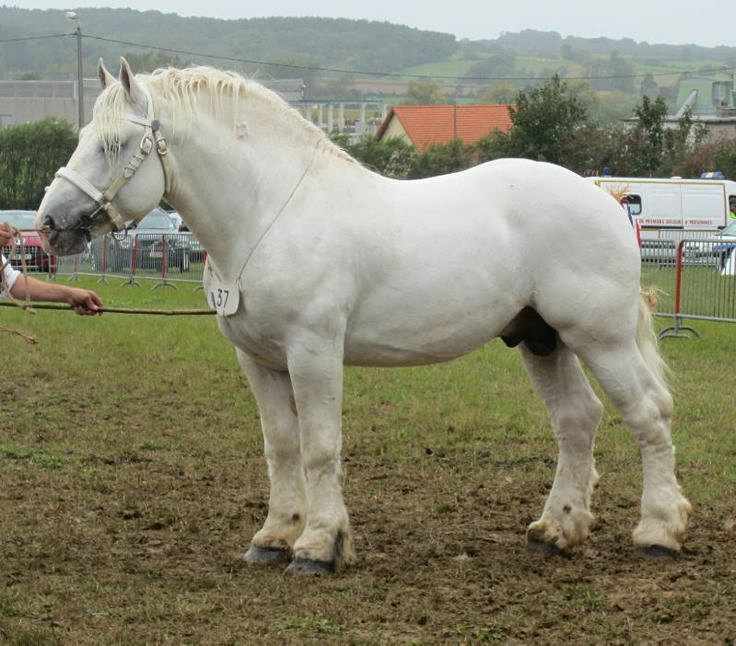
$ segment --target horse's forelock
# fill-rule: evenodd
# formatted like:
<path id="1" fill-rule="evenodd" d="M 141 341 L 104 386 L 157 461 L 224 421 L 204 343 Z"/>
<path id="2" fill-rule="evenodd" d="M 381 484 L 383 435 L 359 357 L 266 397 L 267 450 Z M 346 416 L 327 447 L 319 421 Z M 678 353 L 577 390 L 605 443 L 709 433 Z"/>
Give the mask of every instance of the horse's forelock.
<path id="1" fill-rule="evenodd" d="M 116 160 L 120 152 L 121 140 L 121 133 L 124 117 L 128 109 L 124 90 L 121 84 L 117 83 L 104 90 L 95 103 L 93 110 L 92 124 L 103 147 L 106 158 L 110 161 Z"/>

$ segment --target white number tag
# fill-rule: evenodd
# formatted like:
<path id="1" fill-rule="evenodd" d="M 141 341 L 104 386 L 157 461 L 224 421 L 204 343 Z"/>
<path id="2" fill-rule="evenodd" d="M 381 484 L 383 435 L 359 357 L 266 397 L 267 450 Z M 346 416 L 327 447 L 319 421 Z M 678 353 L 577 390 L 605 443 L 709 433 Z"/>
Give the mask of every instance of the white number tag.
<path id="1" fill-rule="evenodd" d="M 208 300 L 208 304 L 210 308 L 216 311 L 218 315 L 225 316 L 229 316 L 233 314 L 237 311 L 239 303 L 239 290 L 237 284 L 229 284 L 221 283 L 216 280 L 211 280 L 207 288 Z"/>

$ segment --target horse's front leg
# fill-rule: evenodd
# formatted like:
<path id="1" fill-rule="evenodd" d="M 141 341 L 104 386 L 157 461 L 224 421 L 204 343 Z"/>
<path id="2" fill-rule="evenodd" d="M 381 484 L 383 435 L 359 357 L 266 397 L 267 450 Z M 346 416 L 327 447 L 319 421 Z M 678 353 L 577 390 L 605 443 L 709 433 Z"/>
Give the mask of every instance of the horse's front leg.
<path id="1" fill-rule="evenodd" d="M 312 334 L 304 334 L 297 344 L 292 346 L 288 354 L 288 365 L 295 397 L 301 437 L 301 452 L 306 476 L 307 508 L 306 526 L 294 545 L 294 559 L 288 570 L 300 573 L 322 573 L 333 572 L 344 562 L 349 562 L 353 557 L 352 541 L 348 517 L 341 490 L 341 411 L 343 376 L 343 339 L 325 338 Z"/>
<path id="2" fill-rule="evenodd" d="M 250 547 L 245 555 L 245 560 L 252 563 L 276 564 L 289 562 L 294 544 L 304 527 L 306 512 L 305 478 L 300 449 L 299 430 L 290 378 L 287 372 L 278 372 L 261 366 L 241 351 L 237 350 L 238 360 L 248 379 L 259 409 L 264 440 L 264 451 L 267 462 L 270 482 L 269 509 L 265 524 L 254 536 Z"/>

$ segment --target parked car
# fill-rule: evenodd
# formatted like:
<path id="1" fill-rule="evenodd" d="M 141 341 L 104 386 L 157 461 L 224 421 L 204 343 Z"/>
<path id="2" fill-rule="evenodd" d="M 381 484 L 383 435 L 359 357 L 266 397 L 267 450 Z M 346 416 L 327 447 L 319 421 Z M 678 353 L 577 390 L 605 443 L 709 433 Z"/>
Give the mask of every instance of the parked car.
<path id="1" fill-rule="evenodd" d="M 21 238 L 21 243 L 16 245 L 15 252 L 11 254 L 11 247 L 2 247 L 2 253 L 9 261 L 13 267 L 18 269 L 22 268 L 24 258 L 27 270 L 48 273 L 56 273 L 57 267 L 57 258 L 46 253 L 42 248 L 39 234 L 35 232 L 23 232 Z M 33 228 L 36 215 L 36 211 L 24 210 L 0 210 L 0 222 L 6 222 L 20 230 Z"/>
<path id="2" fill-rule="evenodd" d="M 90 244 L 90 258 L 94 269 L 101 270 L 104 261 L 106 271 L 114 272 L 127 271 L 135 261 L 136 268 L 161 271 L 165 245 L 167 269 L 177 268 L 181 272 L 189 271 L 190 261 L 191 233 L 179 233 L 175 220 L 164 209 L 157 207 L 142 218 L 135 227 L 122 234 L 111 234 L 93 240 Z"/>
<path id="3" fill-rule="evenodd" d="M 192 262 L 204 262 L 206 251 L 201 243 L 193 233 L 191 233 L 188 227 L 181 219 L 178 213 L 174 212 L 179 220 L 179 226 L 178 230 L 181 232 L 186 232 L 191 235 L 190 258 Z"/>
<path id="4" fill-rule="evenodd" d="M 731 254 L 736 248 L 736 221 L 732 221 L 731 223 L 719 232 L 713 235 L 708 239 L 700 240 L 694 243 L 696 247 L 694 254 L 697 258 L 704 260 L 709 264 L 715 264 L 722 268 L 725 266 Z"/>

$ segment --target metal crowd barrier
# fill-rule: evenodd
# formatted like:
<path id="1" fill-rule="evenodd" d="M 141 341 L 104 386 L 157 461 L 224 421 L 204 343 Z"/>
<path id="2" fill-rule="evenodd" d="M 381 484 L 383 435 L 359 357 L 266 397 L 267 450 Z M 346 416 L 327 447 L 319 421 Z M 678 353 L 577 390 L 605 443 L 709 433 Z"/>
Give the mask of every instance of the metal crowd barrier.
<path id="1" fill-rule="evenodd" d="M 56 273 L 68 275 L 70 280 L 74 280 L 80 275 L 97 275 L 101 283 L 116 278 L 123 278 L 123 284 L 138 286 L 142 280 L 155 281 L 154 287 L 173 286 L 180 282 L 201 283 L 202 269 L 207 254 L 191 233 L 186 232 L 161 234 L 133 231 L 124 236 L 109 234 L 92 241 L 86 251 L 76 256 L 58 257 L 56 261 Z"/>
<path id="2" fill-rule="evenodd" d="M 690 334 L 700 336 L 694 327 L 683 325 L 683 319 L 706 320 L 726 322 L 736 322 L 736 242 L 731 238 L 720 239 L 712 235 L 711 237 L 695 239 L 687 237 L 680 240 L 675 249 L 674 285 L 672 293 L 671 312 L 657 312 L 673 317 L 673 324 L 660 332 L 660 338 L 671 337 L 686 337 Z"/>

